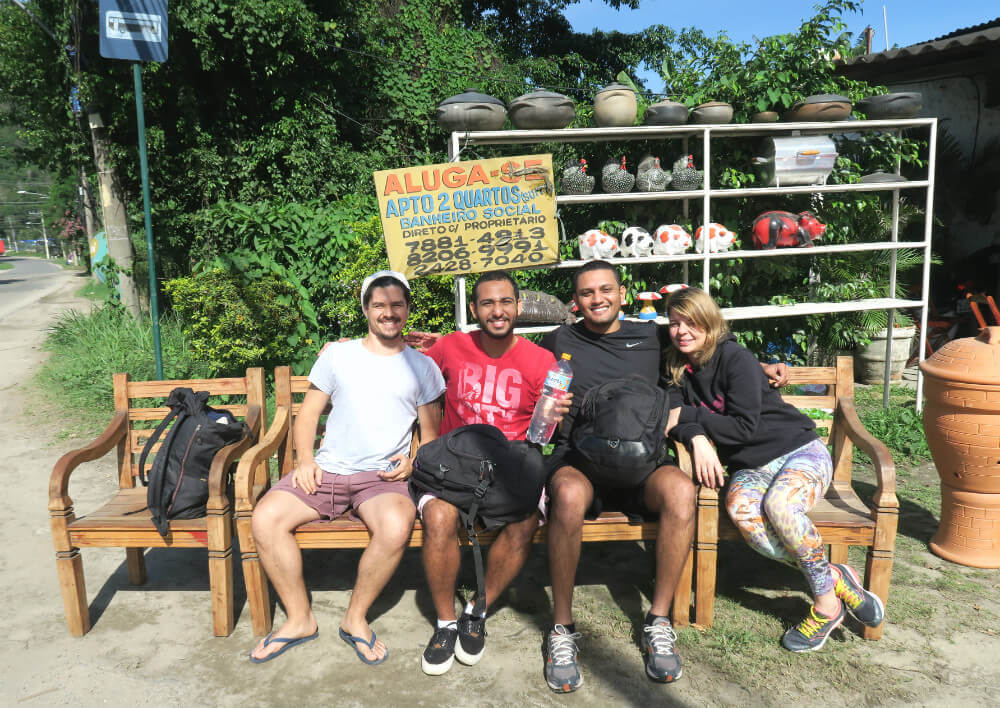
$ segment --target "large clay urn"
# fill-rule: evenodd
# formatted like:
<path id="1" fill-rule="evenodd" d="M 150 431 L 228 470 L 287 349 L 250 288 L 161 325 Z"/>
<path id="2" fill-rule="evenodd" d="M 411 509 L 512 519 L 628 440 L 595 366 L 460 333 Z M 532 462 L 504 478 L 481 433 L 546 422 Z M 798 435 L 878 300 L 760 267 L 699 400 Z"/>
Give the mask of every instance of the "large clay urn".
<path id="1" fill-rule="evenodd" d="M 923 414 L 924 429 L 941 482 L 942 506 L 940 527 L 930 543 L 931 550 L 942 558 L 965 565 L 984 568 L 1000 568 L 1000 327 L 987 327 L 978 337 L 955 340 L 943 346 L 920 366 L 925 376 L 926 403 Z"/>

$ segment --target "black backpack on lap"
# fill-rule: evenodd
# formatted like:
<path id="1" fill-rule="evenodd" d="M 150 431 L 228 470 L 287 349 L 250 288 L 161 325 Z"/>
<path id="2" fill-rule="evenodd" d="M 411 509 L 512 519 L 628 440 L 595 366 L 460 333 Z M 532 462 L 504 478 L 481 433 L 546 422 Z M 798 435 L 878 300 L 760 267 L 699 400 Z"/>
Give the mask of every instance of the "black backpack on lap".
<path id="1" fill-rule="evenodd" d="M 179 387 L 172 390 L 165 404 L 171 411 L 153 432 L 143 448 L 139 461 L 140 481 L 148 487 L 147 504 L 160 536 L 166 537 L 169 519 L 191 519 L 205 516 L 209 493 L 208 480 L 211 465 L 216 453 L 225 446 L 240 441 L 249 434 L 249 427 L 237 419 L 228 411 L 207 406 L 208 392 L 193 392 L 191 388 Z M 149 470 L 148 479 L 144 472 L 147 457 L 171 421 L 175 421 L 166 436 Z"/>
<path id="2" fill-rule="evenodd" d="M 654 470 L 668 459 L 668 442 L 664 434 L 669 412 L 669 398 L 666 391 L 649 383 L 637 374 L 623 379 L 616 379 L 592 388 L 584 395 L 574 422 L 570 438 L 573 447 L 588 463 L 582 471 L 596 484 L 615 487 L 632 487 L 641 484 Z"/>
<path id="3" fill-rule="evenodd" d="M 526 442 L 509 442 L 500 430 L 493 426 L 484 424 L 473 424 L 457 428 L 436 439 L 421 446 L 416 453 L 409 485 L 412 497 L 417 501 L 426 492 L 456 506 L 472 542 L 478 586 L 477 613 L 486 609 L 482 561 L 476 530 L 477 519 L 487 531 L 528 518 L 537 507 L 546 478 L 546 471 L 540 450 Z"/>

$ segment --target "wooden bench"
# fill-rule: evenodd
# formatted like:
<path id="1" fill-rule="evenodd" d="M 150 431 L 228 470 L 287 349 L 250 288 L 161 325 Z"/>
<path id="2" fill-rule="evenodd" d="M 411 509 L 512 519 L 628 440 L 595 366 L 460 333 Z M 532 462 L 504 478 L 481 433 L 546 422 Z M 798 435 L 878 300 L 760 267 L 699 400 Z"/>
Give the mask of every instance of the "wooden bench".
<path id="1" fill-rule="evenodd" d="M 259 560 L 251 531 L 251 519 L 254 507 L 269 485 L 266 467 L 269 459 L 276 454 L 279 474 L 284 476 L 293 470 L 293 422 L 299 411 L 301 397 L 310 386 L 306 376 L 291 376 L 289 367 L 277 367 L 275 371 L 275 396 L 276 414 L 270 427 L 258 444 L 244 455 L 237 469 L 235 491 L 235 515 L 248 601 L 255 635 L 265 635 L 271 630 L 272 612 L 268 582 Z M 296 530 L 295 537 L 300 547 L 312 549 L 364 548 L 370 539 L 367 527 L 361 522 L 342 517 L 329 521 L 318 521 L 307 523 Z M 656 539 L 657 522 L 633 522 L 621 513 L 604 513 L 597 519 L 586 521 L 583 528 L 583 541 L 635 541 Z M 689 623 L 693 553 L 689 555 L 673 601 L 673 622 L 679 626 Z M 418 519 L 410 539 L 410 548 L 422 545 L 422 532 Z M 543 525 L 534 536 L 535 543 L 545 540 L 545 529 Z M 488 543 L 495 534 L 480 534 L 481 542 Z M 461 537 L 460 542 L 467 544 L 468 540 Z M 323 434 L 321 425 L 317 435 Z"/>
<path id="2" fill-rule="evenodd" d="M 136 586 L 146 581 L 144 550 L 148 547 L 185 548 L 207 548 L 214 635 L 227 637 L 234 627 L 232 533 L 232 509 L 227 492 L 228 473 L 236 459 L 256 442 L 265 414 L 264 370 L 252 367 L 243 378 L 133 382 L 127 374 L 113 374 L 114 416 L 104 432 L 88 445 L 64 454 L 54 467 L 50 480 L 48 506 L 59 580 L 70 634 L 80 637 L 91 629 L 80 547 L 125 547 L 129 582 Z M 240 398 L 245 402 L 223 405 L 236 416 L 245 419 L 252 432 L 246 440 L 228 446 L 217 452 L 210 470 L 207 514 L 204 518 L 170 521 L 167 537 L 159 536 L 146 503 L 146 487 L 136 485 L 139 455 L 154 426 L 170 411 L 150 399 L 161 401 L 178 385 L 201 391 Z M 99 459 L 112 450 L 116 449 L 119 489 L 108 502 L 87 516 L 76 518 L 68 491 L 70 474 L 82 463 Z M 136 421 L 153 427 L 136 428 Z M 152 456 L 145 466 L 151 466 Z"/>
<path id="3" fill-rule="evenodd" d="M 818 421 L 818 427 L 829 426 L 823 440 L 831 444 L 834 467 L 833 481 L 825 497 L 809 514 L 829 548 L 830 562 L 846 563 L 849 545 L 868 546 L 864 585 L 887 604 L 894 552 L 899 506 L 895 491 L 895 470 L 888 448 L 865 430 L 854 408 L 853 359 L 839 356 L 835 367 L 812 368 L 794 367 L 790 369 L 790 385 L 815 385 L 826 388 L 823 394 L 784 394 L 783 399 L 801 409 L 824 409 L 832 412 L 832 421 Z M 724 509 L 720 514 L 718 490 L 701 487 L 697 496 L 695 599 L 695 621 L 701 626 L 712 627 L 716 582 L 717 549 L 719 540 L 743 540 Z M 852 487 L 852 461 L 854 444 L 865 451 L 872 460 L 876 479 L 876 487 L 871 509 L 860 499 Z M 877 640 L 882 634 L 882 626 L 874 628 L 864 627 L 864 638 Z M 690 472 L 689 462 L 682 461 L 682 467 Z"/>

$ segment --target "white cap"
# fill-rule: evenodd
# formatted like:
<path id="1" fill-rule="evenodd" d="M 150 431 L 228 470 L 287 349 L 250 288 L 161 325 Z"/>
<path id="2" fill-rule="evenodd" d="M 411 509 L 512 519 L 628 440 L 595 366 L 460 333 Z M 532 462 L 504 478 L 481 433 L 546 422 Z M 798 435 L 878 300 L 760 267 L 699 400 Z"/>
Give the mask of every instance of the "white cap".
<path id="1" fill-rule="evenodd" d="M 389 277 L 395 279 L 408 293 L 411 289 L 405 276 L 398 272 L 390 270 L 381 270 L 369 276 L 363 281 L 360 292 L 361 303 L 364 304 L 366 294 L 372 283 L 376 280 L 383 277 Z"/>

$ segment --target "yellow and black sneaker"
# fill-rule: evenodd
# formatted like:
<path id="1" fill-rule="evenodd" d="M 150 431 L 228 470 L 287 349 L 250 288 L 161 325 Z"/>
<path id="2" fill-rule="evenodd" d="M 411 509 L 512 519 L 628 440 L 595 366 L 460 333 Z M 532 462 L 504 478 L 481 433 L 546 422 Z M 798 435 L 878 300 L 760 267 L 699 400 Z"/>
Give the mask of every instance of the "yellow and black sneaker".
<path id="1" fill-rule="evenodd" d="M 864 588 L 856 571 L 848 565 L 842 564 L 833 564 L 839 570 L 841 577 L 835 584 L 834 591 L 837 597 L 843 601 L 847 608 L 856 619 L 865 625 L 871 627 L 878 627 L 884 619 L 884 606 L 881 599 L 875 594 Z"/>
<path id="2" fill-rule="evenodd" d="M 786 631 L 782 639 L 783 646 L 790 651 L 797 652 L 815 651 L 821 649 L 829 636 L 844 620 L 846 613 L 845 605 L 841 602 L 839 611 L 835 617 L 827 617 L 818 613 L 814 606 L 810 607 L 809 615 L 795 626 Z"/>

